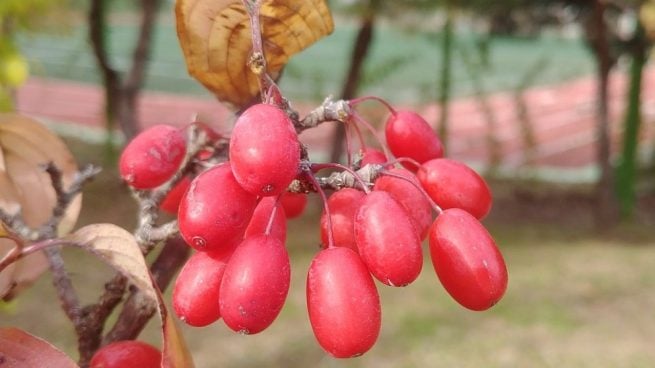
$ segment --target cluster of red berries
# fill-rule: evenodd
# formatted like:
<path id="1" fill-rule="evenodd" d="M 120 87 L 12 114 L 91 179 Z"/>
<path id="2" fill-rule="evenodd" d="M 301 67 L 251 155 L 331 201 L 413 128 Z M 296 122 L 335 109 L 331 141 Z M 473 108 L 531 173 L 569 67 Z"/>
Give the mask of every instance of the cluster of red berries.
<path id="1" fill-rule="evenodd" d="M 306 290 L 309 319 L 318 343 L 335 358 L 362 355 L 374 345 L 380 331 L 381 313 L 378 291 L 373 278 L 388 286 L 406 286 L 417 278 L 423 266 L 422 241 L 428 238 L 431 260 L 438 277 L 449 294 L 464 307 L 474 310 L 487 310 L 501 298 L 507 287 L 507 270 L 503 259 L 491 236 L 479 221 L 490 211 L 492 199 L 487 183 L 473 170 L 460 162 L 445 158 L 439 139 L 427 122 L 417 113 L 390 109 L 391 115 L 385 124 L 386 152 L 367 147 L 361 142 L 360 159 L 344 168 L 356 178 L 357 185 L 337 190 L 327 199 L 320 223 L 322 247 L 309 267 Z M 173 290 L 173 306 L 177 315 L 190 326 L 206 326 L 222 317 L 227 326 L 240 333 L 255 334 L 267 328 L 278 315 L 286 299 L 290 282 L 290 262 L 286 247 L 286 218 L 298 216 L 305 204 L 307 194 L 286 192 L 293 180 L 302 180 L 325 196 L 313 174 L 322 168 L 341 165 L 312 165 L 305 157 L 292 121 L 282 109 L 268 103 L 249 107 L 237 120 L 229 140 L 229 160 L 212 166 L 191 179 L 182 179 L 161 205 L 163 209 L 177 213 L 180 232 L 185 241 L 196 250 L 180 272 Z M 143 132 L 128 145 L 121 156 L 120 169 L 122 177 L 134 188 L 142 190 L 153 189 L 169 180 L 178 170 L 186 151 L 185 137 L 179 129 L 161 125 Z M 372 183 L 364 182 L 355 169 L 372 168 Z M 352 125 L 363 121 L 352 112 Z"/>

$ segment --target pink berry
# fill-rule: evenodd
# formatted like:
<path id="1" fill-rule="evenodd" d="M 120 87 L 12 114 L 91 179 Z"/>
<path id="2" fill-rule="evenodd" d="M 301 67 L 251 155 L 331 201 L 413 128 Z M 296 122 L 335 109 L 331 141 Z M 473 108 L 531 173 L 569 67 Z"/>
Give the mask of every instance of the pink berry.
<path id="1" fill-rule="evenodd" d="M 347 358 L 361 355 L 370 349 L 375 343 L 380 332 L 381 320 L 381 313 L 379 297 L 375 284 L 368 270 L 357 254 L 350 249 L 342 247 L 333 247 L 319 252 L 310 265 L 307 280 L 306 294 L 310 322 L 315 336 L 319 343 L 328 353 L 338 358 Z"/>
<path id="2" fill-rule="evenodd" d="M 404 208 L 385 191 L 374 191 L 366 195 L 355 217 L 354 232 L 358 250 L 364 262 L 374 277 L 386 285 L 395 286 L 406 286 L 417 278 L 422 268 L 423 258 L 420 240 Z"/>
<path id="3" fill-rule="evenodd" d="M 289 257 L 283 243 L 278 239 L 272 236 L 262 235 L 255 235 L 245 239 L 237 248 L 227 264 L 221 285 L 220 312 L 225 323 L 234 331 L 245 334 L 255 334 L 267 328 L 274 320 L 281 310 L 287 295 L 290 283 L 290 270 Z"/>
<path id="4" fill-rule="evenodd" d="M 385 154 L 381 151 L 377 149 L 370 147 L 364 147 L 363 151 L 361 163 L 361 168 L 369 164 L 382 164 L 387 163 L 388 160 Z"/>
<path id="5" fill-rule="evenodd" d="M 258 104 L 248 108 L 237 120 L 231 135 L 229 154 L 236 179 L 245 190 L 257 196 L 272 196 L 282 193 L 296 176 L 299 170 L 300 158 L 300 145 L 295 131 L 292 122 L 284 112 L 275 106 L 266 104 Z"/>
<path id="6" fill-rule="evenodd" d="M 352 249 L 357 252 L 357 247 L 354 234 L 354 221 L 355 215 L 366 194 L 358 190 L 350 188 L 344 188 L 332 194 L 329 198 L 327 204 L 331 214 L 332 232 L 335 246 L 347 247 Z M 328 235 L 328 224 L 326 212 L 323 211 L 320 221 L 321 240 L 323 247 L 327 247 L 329 242 Z"/>
<path id="7" fill-rule="evenodd" d="M 432 222 L 432 206 L 424 194 L 416 186 L 421 187 L 415 175 L 408 171 L 403 169 L 393 168 L 389 172 L 403 177 L 407 180 L 395 176 L 383 175 L 375 181 L 374 190 L 380 190 L 389 193 L 406 211 L 418 236 L 422 240 L 426 238 L 429 229 Z"/>
<path id="8" fill-rule="evenodd" d="M 133 188 L 144 190 L 154 188 L 162 184 L 172 177 L 178 169 L 185 155 L 186 143 L 183 133 L 175 127 L 166 125 L 155 125 L 140 133 L 126 146 L 121 155 L 119 165 L 120 176 Z"/>
<path id="9" fill-rule="evenodd" d="M 398 111 L 388 118 L 385 127 L 385 135 L 388 147 L 397 158 L 404 157 L 410 158 L 420 163 L 443 156 L 443 148 L 440 140 L 429 124 L 419 115 L 410 111 Z M 406 168 L 412 171 L 417 170 L 414 164 L 402 163 Z"/>
<path id="10" fill-rule="evenodd" d="M 185 194 L 181 202 L 178 213 L 178 221 L 181 235 L 187 243 L 194 248 L 201 251 L 228 251 L 234 248 L 240 242 L 249 223 L 257 203 L 256 197 L 243 189 L 235 180 L 229 163 L 222 163 L 202 173 L 194 179 Z"/>
<path id="11" fill-rule="evenodd" d="M 307 194 L 302 193 L 298 193 L 284 192 L 280 199 L 281 204 L 288 219 L 299 217 L 304 211 L 308 201 Z"/>
<path id="12" fill-rule="evenodd" d="M 150 368 L 157 368 L 161 367 L 162 355 L 158 349 L 149 344 L 134 340 L 125 340 L 116 342 L 103 346 L 94 354 L 89 364 L 89 368 L 125 368 L 129 367 Z"/>
<path id="13" fill-rule="evenodd" d="M 492 201 L 491 192 L 484 179 L 473 170 L 464 164 L 454 160 L 442 158 L 428 161 L 423 164 L 418 171 L 417 176 L 422 186 L 429 195 L 442 209 L 457 208 L 463 209 L 479 219 L 484 218 L 491 209 Z"/>
<path id="14" fill-rule="evenodd" d="M 498 302 L 506 291 L 508 280 L 508 274 L 504 260 L 493 239 L 488 232 L 477 219 L 464 210 L 454 208 L 446 210 L 438 216 L 430 230 L 429 239 L 429 244 L 432 261 L 435 271 L 447 292 L 459 303 L 466 308 L 477 311 L 486 310 Z"/>
<path id="15" fill-rule="evenodd" d="M 178 184 L 176 184 L 166 196 L 163 200 L 160 205 L 161 210 L 170 214 L 177 214 L 178 209 L 181 201 L 186 191 L 189 187 L 191 183 L 191 179 L 187 176 L 183 177 Z"/>
<path id="16" fill-rule="evenodd" d="M 180 319 L 191 326 L 200 327 L 211 324 L 220 318 L 219 300 L 220 286 L 228 257 L 220 257 L 214 258 L 206 252 L 197 252 L 190 257 L 181 270 L 176 280 L 172 295 L 172 302 L 175 313 Z"/>
<path id="17" fill-rule="evenodd" d="M 259 202 L 254 212 L 244 236 L 246 238 L 252 235 L 264 234 L 266 230 L 277 200 L 276 197 L 264 197 Z M 270 235 L 280 240 L 284 243 L 286 240 L 286 216 L 283 209 L 279 203 L 275 208 L 275 214 L 272 225 Z"/>

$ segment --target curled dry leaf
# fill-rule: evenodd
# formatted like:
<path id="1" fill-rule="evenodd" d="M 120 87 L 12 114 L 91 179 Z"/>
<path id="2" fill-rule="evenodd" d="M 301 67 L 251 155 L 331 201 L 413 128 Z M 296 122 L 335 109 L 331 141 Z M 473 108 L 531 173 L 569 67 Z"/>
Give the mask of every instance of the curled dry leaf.
<path id="1" fill-rule="evenodd" d="M 77 364 L 54 346 L 43 340 L 16 328 L 8 327 L 10 328 L 0 328 L 0 366 L 4 368 L 40 368 L 44 367 L 55 368 L 78 368 Z"/>
<path id="2" fill-rule="evenodd" d="M 36 228 L 48 221 L 56 204 L 56 196 L 49 177 L 44 170 L 44 165 L 51 161 L 62 171 L 64 187 L 69 185 L 78 171 L 74 158 L 62 140 L 35 120 L 18 114 L 0 114 L 0 208 L 10 214 L 15 214 L 20 209 L 23 219 L 29 227 Z M 39 252 L 22 259 L 0 273 L 0 297 L 7 299 L 27 287 L 48 268 L 47 258 Z M 58 230 L 59 234 L 67 233 L 72 229 L 78 217 L 81 205 L 81 194 L 73 202 L 66 212 Z M 0 258 L 16 244 L 4 239 L 0 244 Z"/>
<path id="3" fill-rule="evenodd" d="M 655 0 L 648 0 L 643 2 L 639 11 L 639 17 L 642 24 L 646 32 L 646 34 L 651 40 L 655 40 Z"/>
<path id="4" fill-rule="evenodd" d="M 176 0 L 177 32 L 189 72 L 195 78 L 216 95 L 219 100 L 233 105 L 239 108 L 246 106 L 260 92 L 257 78 L 250 70 L 247 64 L 252 48 L 250 24 L 249 18 L 241 0 Z M 291 57 L 333 31 L 333 21 L 325 0 L 263 0 L 260 12 L 263 45 L 269 73 L 273 78 L 277 78 L 282 69 Z"/>
<path id="5" fill-rule="evenodd" d="M 190 368 L 194 365 L 184 340 L 175 323 L 169 315 L 166 309 L 161 293 L 155 285 L 146 262 L 139 246 L 133 235 L 125 230 L 113 224 L 94 224 L 83 227 L 65 238 L 72 244 L 90 252 L 124 275 L 147 297 L 157 305 L 162 325 L 163 341 L 163 367 L 176 368 Z"/>

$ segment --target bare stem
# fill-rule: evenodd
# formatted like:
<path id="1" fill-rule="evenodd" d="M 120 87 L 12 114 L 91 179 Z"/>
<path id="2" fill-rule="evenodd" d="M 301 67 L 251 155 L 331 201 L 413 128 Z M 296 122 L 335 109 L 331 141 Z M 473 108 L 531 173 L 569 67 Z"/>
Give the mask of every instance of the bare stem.
<path id="1" fill-rule="evenodd" d="M 305 117 L 302 120 L 295 122 L 296 133 L 300 133 L 307 129 L 313 128 L 324 122 L 332 121 L 336 121 L 344 123 L 347 123 L 351 115 L 351 109 L 347 101 L 341 100 L 333 101 L 331 97 L 327 97 L 319 107 L 312 111 Z"/>
<path id="2" fill-rule="evenodd" d="M 355 188 L 361 190 L 368 194 L 370 191 L 369 186 L 373 183 L 369 182 L 366 182 L 360 177 L 358 173 L 350 168 L 340 164 L 336 163 L 325 163 L 323 164 L 312 164 L 311 167 L 313 171 L 317 171 L 326 168 L 332 168 L 341 169 L 351 174 L 355 181 L 359 184 L 360 188 Z"/>

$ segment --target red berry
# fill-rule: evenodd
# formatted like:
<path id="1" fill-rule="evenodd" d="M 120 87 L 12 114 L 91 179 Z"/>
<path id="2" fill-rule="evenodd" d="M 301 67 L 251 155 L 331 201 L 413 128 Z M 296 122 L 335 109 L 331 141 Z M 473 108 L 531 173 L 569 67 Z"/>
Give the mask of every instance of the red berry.
<path id="1" fill-rule="evenodd" d="M 288 219 L 296 218 L 302 214 L 306 206 L 308 201 L 307 194 L 302 193 L 298 193 L 284 192 L 280 199 L 281 204 Z"/>
<path id="2" fill-rule="evenodd" d="M 272 196 L 282 193 L 296 176 L 298 172 L 300 161 L 300 145 L 292 123 L 286 114 L 277 107 L 266 104 L 258 104 L 248 108 L 237 120 L 231 135 L 229 154 L 236 179 L 245 190 L 257 196 Z"/>
<path id="3" fill-rule="evenodd" d="M 389 172 L 406 178 L 407 180 L 392 176 L 387 175 L 383 175 L 375 181 L 374 190 L 381 190 L 390 194 L 406 211 L 418 236 L 422 240 L 426 238 L 432 221 L 432 208 L 430 203 L 424 194 L 416 186 L 420 186 L 419 182 L 415 175 L 408 171 L 403 169 L 393 168 Z M 411 182 L 417 184 L 415 186 Z"/>
<path id="4" fill-rule="evenodd" d="M 228 257 L 222 256 L 214 258 L 205 252 L 196 252 L 187 261 L 177 277 L 172 294 L 172 302 L 175 313 L 180 319 L 191 326 L 200 327 L 211 324 L 220 318 L 219 300 L 220 286 Z"/>
<path id="5" fill-rule="evenodd" d="M 129 367 L 150 368 L 157 368 L 161 367 L 162 355 L 158 349 L 146 343 L 133 340 L 126 340 L 112 343 L 102 347 L 93 356 L 89 364 L 89 368 L 125 368 Z"/>
<path id="6" fill-rule="evenodd" d="M 382 164 L 387 163 L 388 160 L 385 154 L 381 151 L 371 147 L 364 147 L 360 166 L 363 167 L 368 164 Z"/>
<path id="7" fill-rule="evenodd" d="M 183 133 L 177 128 L 166 125 L 155 125 L 137 135 L 125 148 L 120 156 L 119 169 L 121 177 L 131 186 L 137 189 L 152 189 L 162 184 L 172 177 L 179 167 L 185 155 L 186 143 Z"/>
<path id="8" fill-rule="evenodd" d="M 236 249 L 226 267 L 221 285 L 220 312 L 225 323 L 233 330 L 245 334 L 255 334 L 267 328 L 274 320 L 281 310 L 286 298 L 289 289 L 290 279 L 290 270 L 289 257 L 283 243 L 275 237 L 264 235 L 255 235 L 245 239 Z"/>
<path id="9" fill-rule="evenodd" d="M 354 221 L 355 215 L 366 194 L 358 190 L 350 188 L 344 188 L 332 194 L 329 198 L 327 202 L 331 214 L 332 230 L 334 242 L 334 246 L 346 247 L 350 248 L 357 252 L 357 247 L 354 234 Z M 327 216 L 324 210 L 320 220 L 321 239 L 323 247 L 327 247 L 328 243 L 328 225 Z"/>
<path id="10" fill-rule="evenodd" d="M 176 184 L 166 196 L 163 200 L 160 205 L 161 210 L 171 214 L 177 214 L 178 209 L 181 201 L 186 191 L 189 187 L 191 183 L 191 178 L 187 176 L 183 177 L 178 184 Z"/>
<path id="11" fill-rule="evenodd" d="M 508 280 L 508 274 L 504 260 L 493 239 L 488 232 L 478 220 L 467 212 L 460 209 L 453 208 L 445 211 L 439 215 L 430 229 L 429 244 L 432 261 L 435 271 L 444 287 L 453 298 L 463 306 L 471 310 L 480 311 L 488 309 L 500 300 L 506 291 Z"/>
<path id="12" fill-rule="evenodd" d="M 202 173 L 193 180 L 182 200 L 178 212 L 178 219 L 180 232 L 187 244 L 200 251 L 226 251 L 232 249 L 240 242 L 252 216 L 257 203 L 256 197 L 244 190 L 235 180 L 229 163 L 222 163 Z"/>
<path id="13" fill-rule="evenodd" d="M 419 115 L 410 111 L 398 111 L 391 115 L 387 121 L 385 127 L 385 135 L 388 147 L 396 157 L 407 157 L 422 163 L 432 159 L 443 157 L 443 148 L 440 140 L 429 124 Z M 412 171 L 417 170 L 414 164 L 402 163 L 406 168 Z"/>
<path id="14" fill-rule="evenodd" d="M 321 346 L 329 353 L 338 358 L 347 358 L 361 355 L 370 349 L 375 343 L 379 334 L 381 323 L 381 313 L 379 297 L 375 284 L 368 270 L 357 254 L 349 248 L 335 247 L 320 251 L 311 263 L 307 278 L 307 304 L 310 322 L 315 336 Z"/>
<path id="15" fill-rule="evenodd" d="M 354 225 L 354 232 L 358 250 L 364 262 L 372 274 L 380 281 L 387 285 L 394 286 L 406 286 L 417 278 L 422 268 L 423 258 L 420 240 L 406 212 L 399 203 L 392 198 L 390 194 L 383 191 L 374 191 L 366 195 L 356 215 Z"/>
<path id="16" fill-rule="evenodd" d="M 490 190 L 484 179 L 473 170 L 464 164 L 454 160 L 442 158 L 428 161 L 420 167 L 417 176 L 422 186 L 429 195 L 442 209 L 457 208 L 463 209 L 479 219 L 484 218 L 491 209 L 492 199 Z"/>
<path id="17" fill-rule="evenodd" d="M 246 238 L 252 235 L 264 234 L 268 225 L 272 213 L 277 200 L 277 197 L 264 197 L 259 202 L 253 214 L 244 236 Z M 286 216 L 283 209 L 279 203 L 275 208 L 275 212 L 276 212 L 271 229 L 270 235 L 280 240 L 284 243 L 286 240 Z"/>

